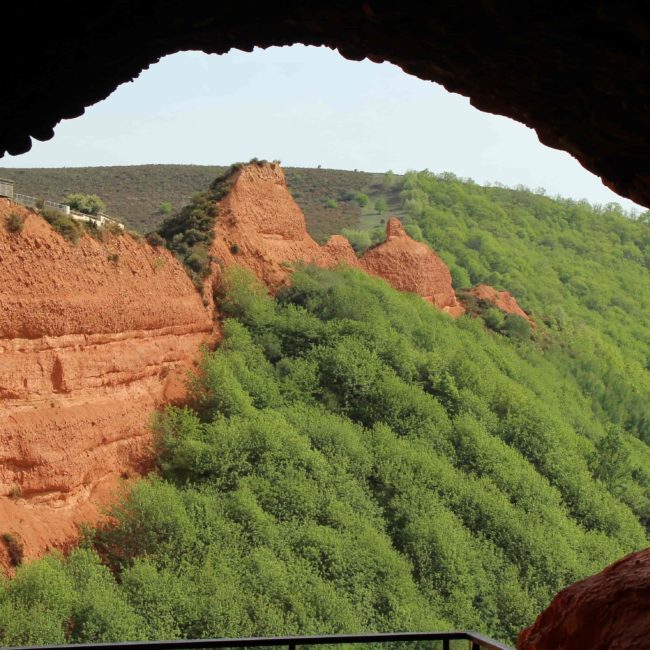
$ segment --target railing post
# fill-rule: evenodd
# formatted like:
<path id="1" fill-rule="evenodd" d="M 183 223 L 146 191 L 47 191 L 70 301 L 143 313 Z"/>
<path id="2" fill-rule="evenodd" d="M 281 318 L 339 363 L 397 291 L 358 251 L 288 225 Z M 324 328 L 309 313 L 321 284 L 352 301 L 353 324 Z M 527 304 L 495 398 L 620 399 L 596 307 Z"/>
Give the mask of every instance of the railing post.
<path id="1" fill-rule="evenodd" d="M 450 640 L 448 639 L 444 639 L 443 642 L 443 650 L 450 650 Z"/>

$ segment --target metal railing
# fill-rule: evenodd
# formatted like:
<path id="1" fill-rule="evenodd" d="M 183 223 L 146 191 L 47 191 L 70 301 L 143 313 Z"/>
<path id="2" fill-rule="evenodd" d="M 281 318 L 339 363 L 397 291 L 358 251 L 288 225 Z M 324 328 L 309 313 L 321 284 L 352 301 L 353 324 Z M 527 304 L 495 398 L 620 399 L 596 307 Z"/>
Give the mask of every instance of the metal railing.
<path id="1" fill-rule="evenodd" d="M 44 207 L 56 210 L 68 216 L 77 221 L 81 221 L 97 225 L 98 227 L 111 226 L 124 230 L 124 225 L 120 222 L 102 213 L 94 215 L 90 215 L 73 210 L 68 205 L 48 200 L 44 200 L 42 205 Z M 29 207 L 37 208 L 39 204 L 39 198 L 16 193 L 13 199 L 16 202 Z"/>
<path id="2" fill-rule="evenodd" d="M 192 650 L 218 648 L 243 648 L 276 647 L 289 650 L 320 645 L 374 644 L 417 643 L 417 650 L 423 649 L 423 641 L 429 649 L 429 643 L 433 642 L 442 650 L 452 650 L 452 642 L 466 641 L 467 645 L 461 642 L 460 646 L 472 650 L 512 650 L 511 647 L 472 631 L 450 631 L 452 632 L 392 633 L 278 637 L 225 639 L 202 639 L 167 641 L 154 641 L 38 646 L 15 648 L 9 648 L 5 650 Z M 457 649 L 459 644 L 453 643 L 453 650 Z"/>
<path id="3" fill-rule="evenodd" d="M 14 198 L 14 202 L 20 203 L 29 207 L 36 207 L 37 202 L 37 198 L 32 196 L 24 195 L 19 193 L 15 193 Z"/>

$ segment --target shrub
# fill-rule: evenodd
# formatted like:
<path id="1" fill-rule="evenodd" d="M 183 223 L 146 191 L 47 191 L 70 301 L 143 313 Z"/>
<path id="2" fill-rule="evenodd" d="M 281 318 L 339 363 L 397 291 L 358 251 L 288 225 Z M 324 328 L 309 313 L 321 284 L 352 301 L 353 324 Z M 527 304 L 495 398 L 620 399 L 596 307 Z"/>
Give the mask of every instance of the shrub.
<path id="1" fill-rule="evenodd" d="M 171 214 L 172 210 L 172 206 L 170 202 L 163 202 L 159 207 L 158 212 L 161 214 L 167 215 Z"/>
<path id="2" fill-rule="evenodd" d="M 405 224 L 405 230 L 410 237 L 415 240 L 420 242 L 424 242 L 424 237 L 421 228 L 416 224 Z"/>
<path id="3" fill-rule="evenodd" d="M 91 221 L 89 222 L 80 222 L 80 224 L 85 233 L 89 234 L 90 236 L 99 241 L 102 242 L 104 241 L 105 229 L 98 226 L 96 222 Z"/>
<path id="4" fill-rule="evenodd" d="M 347 238 L 356 253 L 361 254 L 372 245 L 372 240 L 369 231 L 349 229 L 342 229 L 341 234 Z"/>
<path id="5" fill-rule="evenodd" d="M 240 251 L 240 248 L 238 244 L 237 243 L 233 243 L 230 247 L 230 251 L 233 255 L 237 255 Z"/>
<path id="6" fill-rule="evenodd" d="M 166 266 L 166 260 L 164 257 L 160 256 L 155 258 L 152 263 L 152 268 L 156 271 L 160 270 Z"/>
<path id="7" fill-rule="evenodd" d="M 471 280 L 469 274 L 466 269 L 451 262 L 448 266 L 449 266 L 452 277 L 452 284 L 455 289 L 462 289 L 467 288 L 471 286 Z"/>
<path id="8" fill-rule="evenodd" d="M 105 210 L 107 205 L 96 195 L 88 195 L 77 193 L 67 195 L 64 203 L 68 205 L 73 209 L 85 214 L 91 215 L 95 215 Z"/>
<path id="9" fill-rule="evenodd" d="M 161 235 L 157 232 L 150 232 L 145 235 L 146 240 L 151 246 L 160 247 L 165 245 L 165 241 Z"/>
<path id="10" fill-rule="evenodd" d="M 338 207 L 338 203 L 335 199 L 331 198 L 325 202 L 325 207 L 330 209 Z"/>
<path id="11" fill-rule="evenodd" d="M 23 544 L 16 536 L 10 533 L 4 533 L 2 536 L 2 540 L 6 546 L 11 564 L 16 567 L 22 564 L 24 553 Z"/>
<path id="12" fill-rule="evenodd" d="M 483 319 L 487 327 L 495 331 L 500 331 L 503 325 L 505 320 L 505 316 L 502 311 L 494 307 L 490 307 L 492 308 L 487 309 L 483 315 Z"/>
<path id="13" fill-rule="evenodd" d="M 77 244 L 80 238 L 82 231 L 80 224 L 65 214 L 49 208 L 45 208 L 39 212 L 47 222 L 69 242 Z"/>
<path id="14" fill-rule="evenodd" d="M 125 231 L 118 223 L 114 222 L 110 222 L 103 227 L 106 231 L 115 236 L 119 236 L 124 235 Z"/>
<path id="15" fill-rule="evenodd" d="M 515 314 L 508 314 L 505 318 L 501 331 L 507 336 L 511 338 L 523 341 L 529 340 L 531 335 L 531 326 L 527 320 Z"/>
<path id="16" fill-rule="evenodd" d="M 18 233 L 22 232 L 24 225 L 24 217 L 16 213 L 11 213 L 6 222 L 6 227 L 9 233 Z"/>
<path id="17" fill-rule="evenodd" d="M 367 194 L 360 192 L 358 192 L 355 197 L 355 199 L 359 206 L 363 208 L 364 207 L 368 204 L 369 200 L 369 198 Z"/>
<path id="18" fill-rule="evenodd" d="M 117 265 L 117 264 L 119 260 L 119 254 L 115 253 L 112 253 L 107 256 L 109 261 Z"/>
<path id="19" fill-rule="evenodd" d="M 214 236 L 214 224 L 218 214 L 217 202 L 228 193 L 235 173 L 242 167 L 242 163 L 236 163 L 212 182 L 208 191 L 195 194 L 190 202 L 178 213 L 165 219 L 156 232 L 146 236 L 151 245 L 165 245 L 181 260 L 197 288 L 201 289 L 204 278 L 209 274 L 212 259 L 209 254 L 209 248 Z M 254 159 L 250 162 L 262 165 L 267 162 Z"/>

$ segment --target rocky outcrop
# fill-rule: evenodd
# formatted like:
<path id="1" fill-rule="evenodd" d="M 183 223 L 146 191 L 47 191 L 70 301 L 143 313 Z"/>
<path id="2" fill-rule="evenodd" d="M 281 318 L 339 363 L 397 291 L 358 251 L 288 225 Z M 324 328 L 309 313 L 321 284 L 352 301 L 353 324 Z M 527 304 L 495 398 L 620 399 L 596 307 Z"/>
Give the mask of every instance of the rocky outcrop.
<path id="1" fill-rule="evenodd" d="M 182 397 L 184 373 L 213 327 L 199 295 L 182 267 L 167 250 L 154 248 L 127 235 L 107 237 L 103 242 L 84 235 L 76 246 L 69 244 L 37 214 L 0 198 L 0 443 L 0 534 L 11 532 L 23 542 L 28 557 L 39 554 L 47 547 L 65 544 L 76 534 L 76 523 L 98 517 L 98 507 L 113 489 L 119 477 L 140 466 L 149 456 L 151 414 L 160 403 Z M 23 231 L 10 233 L 6 221 L 12 213 L 24 219 Z"/>
<path id="2" fill-rule="evenodd" d="M 498 291 L 489 285 L 479 284 L 468 292 L 468 294 L 480 300 L 483 300 L 492 304 L 505 313 L 514 314 L 528 320 L 531 325 L 535 327 L 535 322 L 518 304 L 514 296 L 507 291 Z"/>
<path id="3" fill-rule="evenodd" d="M 650 611 L 648 607 L 650 600 L 650 548 L 627 556 L 595 575 L 574 584 L 560 592 L 533 625 L 519 633 L 518 650 L 580 650 L 586 648 L 593 650 L 621 650 L 650 647 Z"/>
<path id="4" fill-rule="evenodd" d="M 388 219 L 386 241 L 368 252 L 359 261 L 348 240 L 339 235 L 332 236 L 324 246 L 318 245 L 308 233 L 303 213 L 288 191 L 283 171 L 278 164 L 247 164 L 233 176 L 230 192 L 220 201 L 211 254 L 217 261 L 214 272 L 218 283 L 219 266 L 239 265 L 249 269 L 270 288 L 274 289 L 288 282 L 292 271 L 291 264 L 295 262 L 311 263 L 327 268 L 343 264 L 360 268 L 387 281 L 396 289 L 417 293 L 437 307 L 455 317 L 465 311 L 456 298 L 447 266 L 429 247 L 410 238 L 396 218 Z"/>
<path id="5" fill-rule="evenodd" d="M 362 268 L 371 274 L 381 277 L 389 282 L 396 289 L 416 293 L 440 309 L 455 317 L 464 313 L 464 309 L 457 299 L 452 284 L 451 274 L 445 263 L 427 246 L 410 238 L 397 218 L 388 219 L 386 234 L 386 241 L 366 252 L 361 261 Z"/>
<path id="6" fill-rule="evenodd" d="M 223 267 L 239 265 L 249 269 L 270 288 L 274 289 L 287 282 L 291 272 L 290 264 L 298 261 L 329 268 L 335 266 L 340 260 L 352 265 L 357 265 L 356 256 L 348 241 L 340 236 L 333 237 L 323 248 L 308 234 L 304 215 L 288 190 L 284 174 L 280 166 L 274 163 L 248 164 L 234 173 L 229 193 L 220 201 L 218 218 L 216 223 L 212 254 Z"/>

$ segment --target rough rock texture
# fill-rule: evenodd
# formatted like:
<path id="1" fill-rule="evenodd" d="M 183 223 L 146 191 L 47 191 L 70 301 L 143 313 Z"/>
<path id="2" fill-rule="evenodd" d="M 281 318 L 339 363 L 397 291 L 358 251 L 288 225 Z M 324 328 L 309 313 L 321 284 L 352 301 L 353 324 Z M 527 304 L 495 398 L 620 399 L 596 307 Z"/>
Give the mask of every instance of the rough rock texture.
<path id="1" fill-rule="evenodd" d="M 149 457 L 148 420 L 157 405 L 182 396 L 182 378 L 213 326 L 200 298 L 180 264 L 164 249 L 155 249 L 128 236 L 110 236 L 102 243 L 86 235 L 73 247 L 33 212 L 0 198 L 0 446 L 0 533 L 10 532 L 22 539 L 28 557 L 41 553 L 46 547 L 66 544 L 74 535 L 77 522 L 98 517 L 98 505 L 107 497 L 119 476 L 138 466 Z M 25 217 L 23 232 L 9 234 L 5 220 L 12 213 Z"/>
<path id="2" fill-rule="evenodd" d="M 533 625 L 519 633 L 518 648 L 522 650 L 624 650 L 633 648 L 646 649 L 650 646 L 650 549 L 646 549 L 627 556 L 595 575 L 574 584 L 560 592 Z"/>
<path id="3" fill-rule="evenodd" d="M 367 252 L 359 261 L 348 240 L 338 235 L 332 236 L 324 246 L 319 246 L 308 234 L 303 213 L 288 191 L 282 169 L 277 164 L 251 164 L 245 166 L 233 176 L 230 192 L 220 201 L 212 254 L 225 267 L 240 265 L 252 271 L 273 290 L 289 281 L 292 262 L 312 263 L 330 269 L 341 263 L 360 268 L 387 281 L 396 289 L 417 293 L 440 309 L 457 316 L 464 312 L 452 288 L 450 272 L 442 260 L 427 246 L 410 238 L 395 217 L 388 220 L 386 242 Z M 215 263 L 214 282 L 218 283 L 219 267 Z"/>
<path id="4" fill-rule="evenodd" d="M 479 284 L 467 293 L 477 298 L 491 303 L 504 312 L 517 315 L 529 321 L 534 326 L 535 322 L 518 304 L 514 296 L 507 291 L 498 291 L 489 285 Z"/>
<path id="5" fill-rule="evenodd" d="M 248 164 L 234 175 L 229 193 L 220 202 L 212 253 L 217 258 L 227 267 L 237 264 L 251 270 L 266 284 L 273 289 L 285 283 L 291 274 L 289 263 L 300 261 L 329 268 L 335 266 L 341 259 L 352 265 L 357 265 L 356 256 L 348 241 L 344 237 L 336 236 L 323 248 L 313 240 L 307 231 L 304 215 L 288 191 L 284 174 L 279 164 Z"/>
<path id="6" fill-rule="evenodd" d="M 437 307 L 455 317 L 464 313 L 464 307 L 458 302 L 453 288 L 450 271 L 443 261 L 427 246 L 410 238 L 397 218 L 389 218 L 387 225 L 385 242 L 367 251 L 361 259 L 362 268 L 369 273 L 384 278 L 396 289 L 417 293 Z"/>
<path id="7" fill-rule="evenodd" d="M 186 0 L 180 9 L 177 2 L 162 0 L 154 5 L 144 0 L 119 0 L 109 3 L 19 3 L 12 7 L 14 24 L 29 26 L 4 33 L 0 45 L 0 60 L 10 62 L 2 78 L 3 100 L 0 106 L 0 152 L 21 153 L 31 148 L 30 136 L 40 140 L 49 139 L 60 119 L 75 117 L 165 55 L 188 49 L 220 54 L 235 48 L 251 52 L 252 48 L 299 43 L 335 47 L 346 58 L 393 62 L 412 75 L 441 83 L 449 90 L 469 96 L 474 107 L 516 119 L 535 129 L 543 144 L 568 151 L 619 193 L 650 206 L 650 154 L 646 145 L 650 128 L 650 68 L 647 64 L 650 21 L 642 3 L 622 0 L 616 3 L 521 3 L 445 0 L 429 3 L 381 0 L 353 3 L 341 0 L 266 3 L 252 11 L 246 3 L 203 3 L 198 0 Z M 70 39 L 52 38 L 51 34 L 75 34 Z M 25 38 L 34 45 L 25 48 Z"/>
<path id="8" fill-rule="evenodd" d="M 348 239 L 340 235 L 332 235 L 323 247 L 324 252 L 335 260 L 349 266 L 359 266 L 359 261 Z"/>

